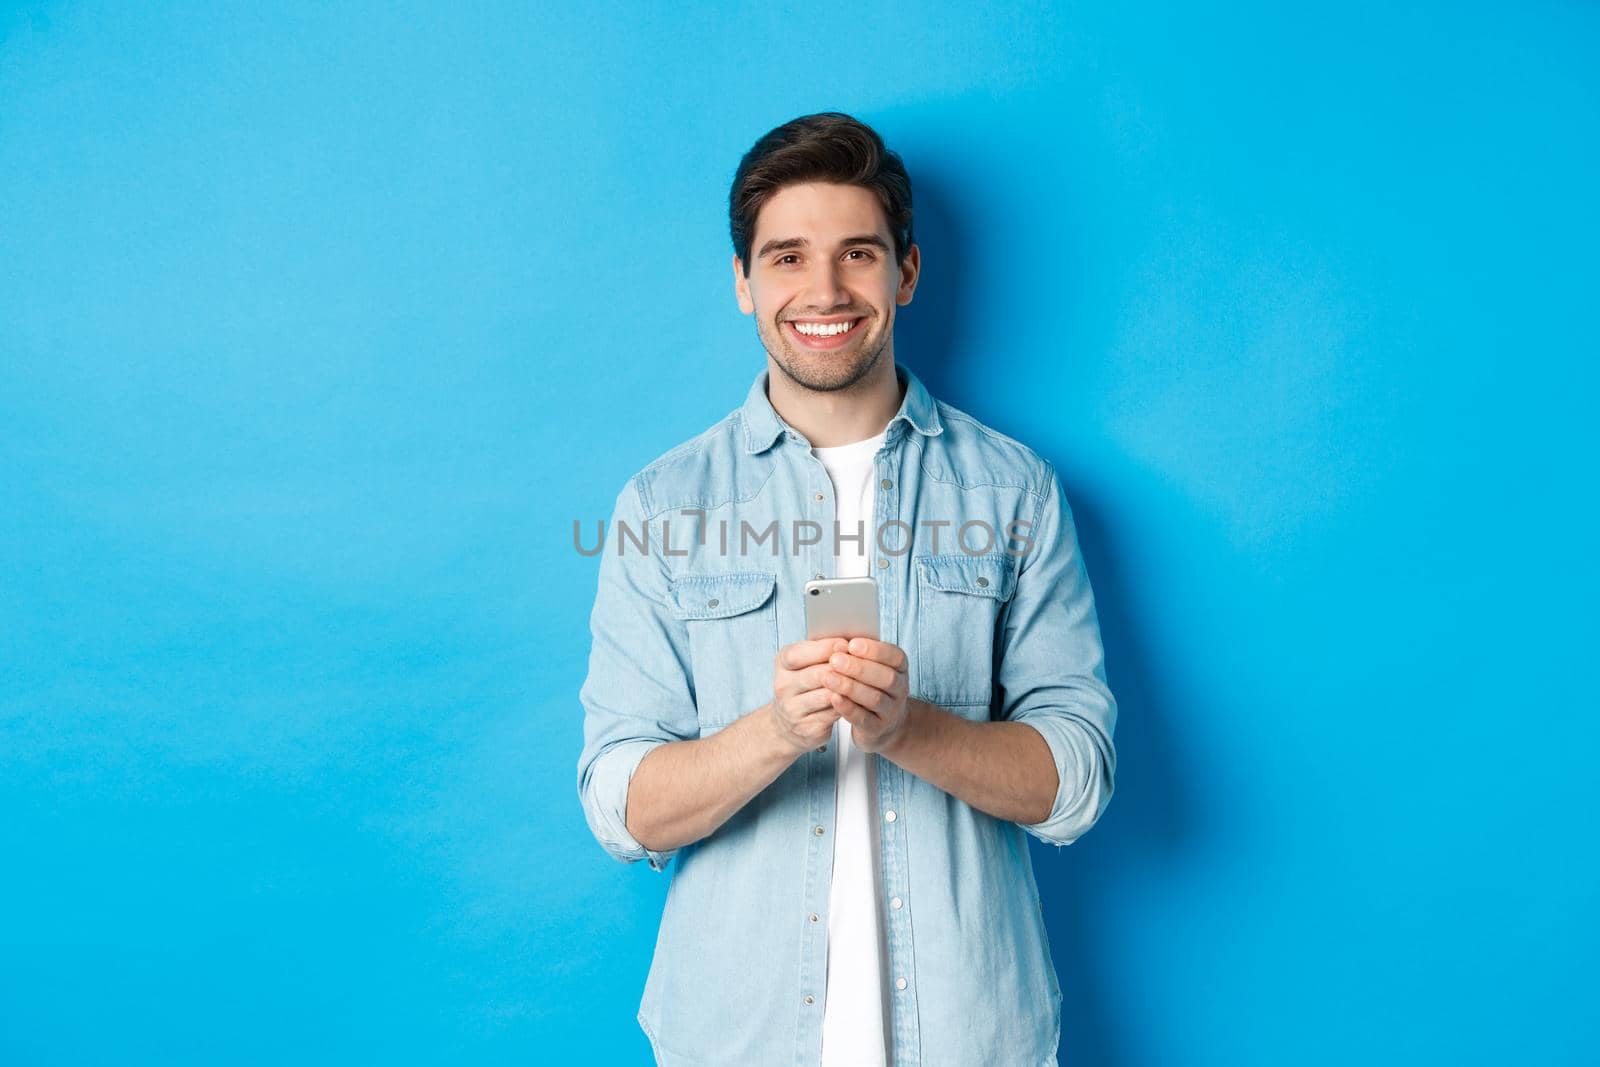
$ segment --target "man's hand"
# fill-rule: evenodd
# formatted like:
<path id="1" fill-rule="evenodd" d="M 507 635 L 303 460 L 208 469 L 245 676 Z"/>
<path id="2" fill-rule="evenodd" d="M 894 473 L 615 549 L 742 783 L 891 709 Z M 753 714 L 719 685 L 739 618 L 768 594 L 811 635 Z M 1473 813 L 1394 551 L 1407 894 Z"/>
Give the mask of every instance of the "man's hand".
<path id="1" fill-rule="evenodd" d="M 848 643 L 842 638 L 826 638 L 796 642 L 781 648 L 775 660 L 774 697 L 771 716 L 779 736 L 799 754 L 825 744 L 841 714 L 832 704 L 835 694 L 821 684 L 823 676 L 829 671 L 828 658 L 831 654 L 844 651 Z"/>
<path id="2" fill-rule="evenodd" d="M 896 645 L 859 636 L 848 641 L 848 647 L 832 653 L 822 674 L 822 682 L 831 698 L 831 707 L 851 724 L 853 744 L 862 751 L 886 753 L 909 733 L 907 655 Z"/>

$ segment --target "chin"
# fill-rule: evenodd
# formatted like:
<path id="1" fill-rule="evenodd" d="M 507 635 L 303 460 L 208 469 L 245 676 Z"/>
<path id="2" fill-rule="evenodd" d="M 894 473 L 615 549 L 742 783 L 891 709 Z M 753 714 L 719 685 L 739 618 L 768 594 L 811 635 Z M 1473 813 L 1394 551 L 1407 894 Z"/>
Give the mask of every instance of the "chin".
<path id="1" fill-rule="evenodd" d="M 800 353 L 782 361 L 786 370 L 793 379 L 805 387 L 819 392 L 840 390 L 855 385 L 865 377 L 873 362 L 870 357 L 858 355 L 848 361 L 839 361 L 828 353 Z"/>

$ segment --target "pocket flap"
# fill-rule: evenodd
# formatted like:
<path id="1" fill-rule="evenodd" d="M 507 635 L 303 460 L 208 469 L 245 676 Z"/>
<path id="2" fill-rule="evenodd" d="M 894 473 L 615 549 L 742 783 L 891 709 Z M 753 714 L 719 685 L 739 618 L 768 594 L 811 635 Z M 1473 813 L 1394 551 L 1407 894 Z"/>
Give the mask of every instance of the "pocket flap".
<path id="1" fill-rule="evenodd" d="M 769 599 L 775 587 L 776 575 L 771 572 L 748 571 L 698 575 L 684 575 L 671 580 L 671 589 L 675 617 L 682 619 L 713 619 L 729 617 L 756 609 Z"/>
<path id="2" fill-rule="evenodd" d="M 1013 571 L 1013 557 L 1005 553 L 994 553 L 986 555 L 968 555 L 961 552 L 916 558 L 923 581 L 931 587 L 939 590 L 1006 600 L 1012 594 Z"/>

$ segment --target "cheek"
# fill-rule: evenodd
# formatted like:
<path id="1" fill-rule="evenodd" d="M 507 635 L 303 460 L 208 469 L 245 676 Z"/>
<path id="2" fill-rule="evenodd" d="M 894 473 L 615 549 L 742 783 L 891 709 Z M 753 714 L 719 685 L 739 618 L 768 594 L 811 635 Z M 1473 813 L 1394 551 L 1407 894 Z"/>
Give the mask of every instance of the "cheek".
<path id="1" fill-rule="evenodd" d="M 884 315 L 892 314 L 898 299 L 898 288 L 893 279 L 889 279 L 887 288 L 879 289 L 873 294 L 876 306 L 883 311 Z"/>

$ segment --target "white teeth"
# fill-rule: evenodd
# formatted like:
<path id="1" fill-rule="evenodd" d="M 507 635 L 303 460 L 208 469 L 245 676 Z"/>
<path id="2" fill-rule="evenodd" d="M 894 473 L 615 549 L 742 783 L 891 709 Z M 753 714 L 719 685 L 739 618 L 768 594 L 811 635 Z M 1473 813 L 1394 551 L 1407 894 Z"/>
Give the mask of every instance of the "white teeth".
<path id="1" fill-rule="evenodd" d="M 818 325 L 796 322 L 792 323 L 798 332 L 811 336 L 825 337 L 834 336 L 848 331 L 852 327 L 853 322 L 834 324 Z"/>

